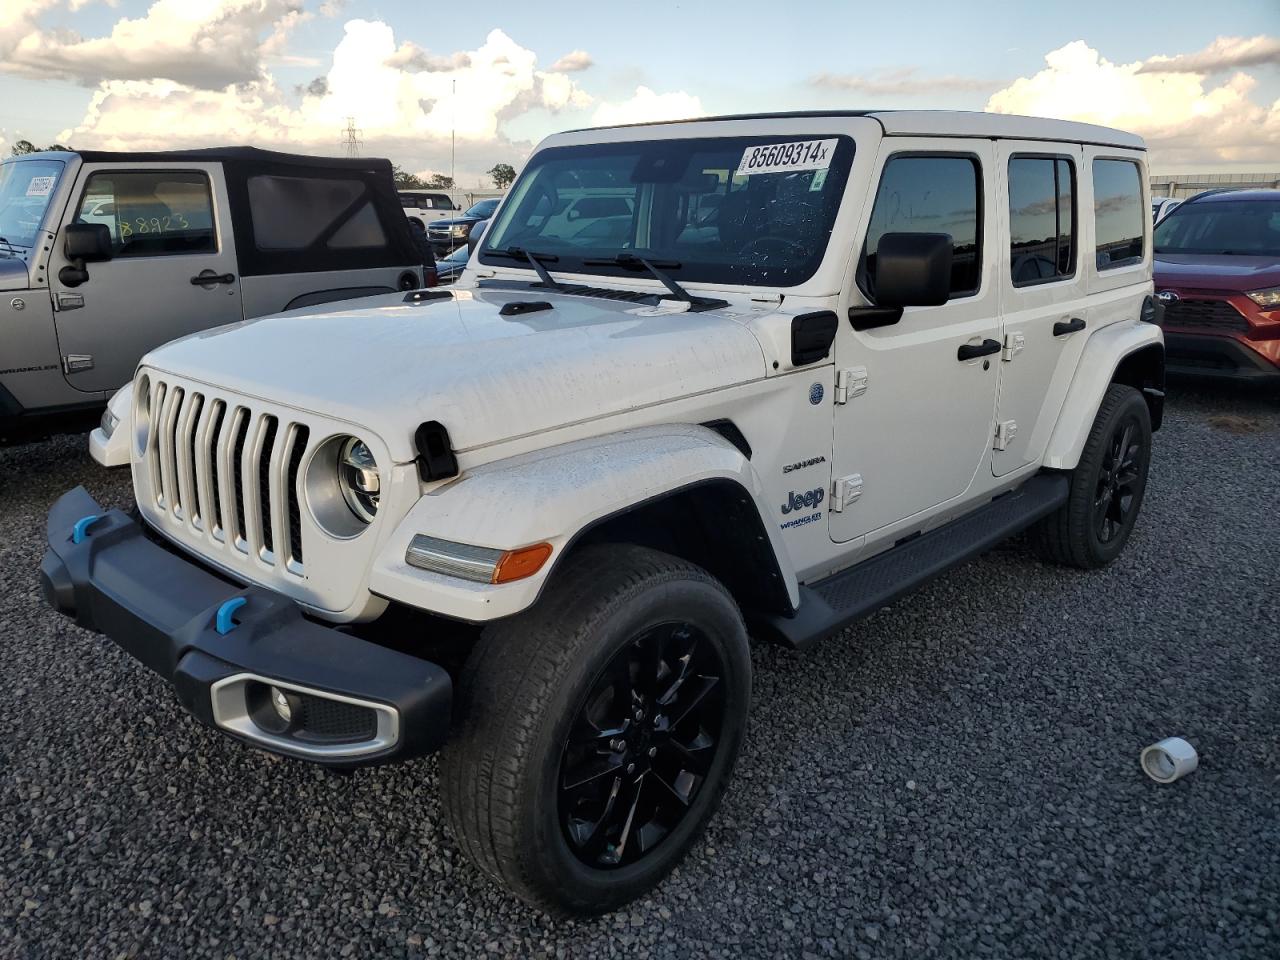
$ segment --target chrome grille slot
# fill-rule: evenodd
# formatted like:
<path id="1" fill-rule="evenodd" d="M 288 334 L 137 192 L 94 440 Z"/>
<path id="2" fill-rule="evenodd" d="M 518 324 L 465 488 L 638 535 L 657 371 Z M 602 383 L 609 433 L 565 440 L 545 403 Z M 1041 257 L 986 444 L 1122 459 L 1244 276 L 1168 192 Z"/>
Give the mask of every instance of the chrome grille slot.
<path id="1" fill-rule="evenodd" d="M 141 484 L 150 484 L 151 500 L 163 518 L 178 522 L 183 538 L 208 543 L 217 551 L 231 551 L 226 561 L 239 565 L 252 562 L 259 567 L 278 567 L 297 577 L 303 576 L 303 523 L 300 485 L 312 430 L 307 426 L 231 399 L 223 399 L 199 389 L 166 381 L 152 374 L 156 429 L 151 430 L 139 476 Z"/>

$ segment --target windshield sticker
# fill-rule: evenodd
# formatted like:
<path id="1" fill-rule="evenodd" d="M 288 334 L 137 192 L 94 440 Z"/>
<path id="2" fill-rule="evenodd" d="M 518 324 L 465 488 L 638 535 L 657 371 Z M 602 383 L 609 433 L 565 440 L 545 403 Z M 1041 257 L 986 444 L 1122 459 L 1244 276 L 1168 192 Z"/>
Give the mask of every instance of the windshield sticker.
<path id="1" fill-rule="evenodd" d="M 26 197 L 40 197 L 47 196 L 53 188 L 56 178 L 52 176 L 38 176 L 32 178 L 27 188 L 26 193 Z"/>
<path id="2" fill-rule="evenodd" d="M 810 192 L 820 191 L 824 186 L 828 171 L 827 169 L 821 169 L 816 171 L 811 181 L 809 188 Z"/>
<path id="3" fill-rule="evenodd" d="M 837 144 L 837 139 L 827 139 L 755 146 L 746 148 L 735 175 L 746 176 L 775 173 L 825 170 L 830 166 Z"/>

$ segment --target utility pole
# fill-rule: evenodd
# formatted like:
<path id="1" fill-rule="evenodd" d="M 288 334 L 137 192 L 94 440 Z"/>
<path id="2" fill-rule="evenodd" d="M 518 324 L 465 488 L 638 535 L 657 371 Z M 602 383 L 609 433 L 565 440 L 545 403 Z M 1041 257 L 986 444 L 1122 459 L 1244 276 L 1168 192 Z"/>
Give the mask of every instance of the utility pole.
<path id="1" fill-rule="evenodd" d="M 341 142 L 345 157 L 360 157 L 363 143 L 359 136 L 363 132 L 355 127 L 355 118 L 348 115 L 346 128 L 342 132 L 344 138 Z"/>

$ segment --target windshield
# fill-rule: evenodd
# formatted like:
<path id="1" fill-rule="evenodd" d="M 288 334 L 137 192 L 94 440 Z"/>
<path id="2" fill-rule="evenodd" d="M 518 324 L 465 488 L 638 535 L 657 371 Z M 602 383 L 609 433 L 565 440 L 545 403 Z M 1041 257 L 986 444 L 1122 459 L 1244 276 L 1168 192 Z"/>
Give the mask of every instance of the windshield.
<path id="1" fill-rule="evenodd" d="M 808 280 L 820 265 L 838 211 L 855 148 L 850 137 L 801 138 L 770 136 L 660 140 L 548 148 L 533 157 L 488 234 L 478 256 L 482 263 L 523 268 L 522 261 L 499 253 L 513 247 L 544 255 L 553 272 L 620 274 L 620 265 L 587 262 L 628 254 L 657 262 L 677 280 L 742 285 L 792 286 Z"/>
<path id="2" fill-rule="evenodd" d="M 499 199 L 485 199 L 477 202 L 473 205 L 465 212 L 465 216 L 475 217 L 484 219 L 491 217 L 499 202 Z"/>
<path id="3" fill-rule="evenodd" d="M 470 253 L 468 246 L 464 244 L 456 249 L 439 262 L 446 263 L 459 263 L 464 264 L 468 261 Z"/>
<path id="4" fill-rule="evenodd" d="M 64 168 L 62 160 L 43 160 L 11 161 L 0 165 L 0 237 L 12 244 L 29 247 L 34 245 L 36 235 L 43 222 L 50 199 Z"/>
<path id="5" fill-rule="evenodd" d="M 1280 192 L 1275 199 L 1212 200 L 1182 204 L 1164 217 L 1155 227 L 1154 244 L 1156 254 L 1184 254 L 1280 257 Z"/>

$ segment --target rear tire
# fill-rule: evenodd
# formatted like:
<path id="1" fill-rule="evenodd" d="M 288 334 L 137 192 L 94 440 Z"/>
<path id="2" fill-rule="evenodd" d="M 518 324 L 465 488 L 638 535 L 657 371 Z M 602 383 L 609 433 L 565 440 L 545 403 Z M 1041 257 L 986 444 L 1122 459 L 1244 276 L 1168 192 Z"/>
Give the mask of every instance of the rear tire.
<path id="1" fill-rule="evenodd" d="M 1110 563 L 1122 551 L 1132 531 L 1144 497 L 1150 459 L 1152 433 L 1149 410 L 1142 395 L 1132 387 L 1113 383 L 1107 390 L 1076 468 L 1070 473 L 1070 493 L 1065 504 L 1030 530 L 1031 542 L 1042 560 L 1083 569 L 1097 569 Z"/>
<path id="2" fill-rule="evenodd" d="M 684 857 L 717 807 L 737 756 L 750 697 L 750 659 L 746 632 L 738 608 L 723 586 L 698 566 L 652 550 L 626 545 L 585 548 L 565 562 L 534 609 L 486 629 L 461 674 L 454 736 L 441 755 L 442 799 L 447 819 L 460 846 L 485 873 L 529 903 L 553 913 L 602 913 L 650 890 Z"/>

